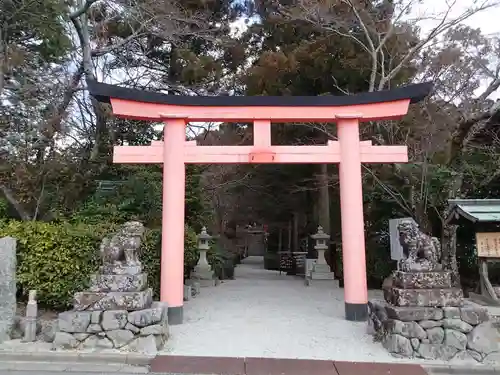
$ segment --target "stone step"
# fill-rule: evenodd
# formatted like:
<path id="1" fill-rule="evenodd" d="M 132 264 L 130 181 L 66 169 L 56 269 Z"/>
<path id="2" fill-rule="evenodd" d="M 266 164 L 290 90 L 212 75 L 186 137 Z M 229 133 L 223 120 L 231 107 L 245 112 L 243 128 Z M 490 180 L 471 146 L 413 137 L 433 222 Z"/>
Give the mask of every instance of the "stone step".
<path id="1" fill-rule="evenodd" d="M 147 290 L 132 292 L 94 292 L 88 291 L 75 293 L 74 298 L 74 309 L 78 311 L 114 310 L 122 310 L 133 311 L 145 309 L 151 307 L 153 292 L 151 288 L 145 289 Z"/>
<path id="2" fill-rule="evenodd" d="M 313 273 L 314 272 L 321 273 L 331 273 L 331 269 L 329 265 L 325 263 L 315 263 L 312 268 Z"/>
<path id="3" fill-rule="evenodd" d="M 445 288 L 452 288 L 451 272 L 447 271 L 421 272 L 410 272 L 396 271 L 394 274 L 394 286 L 403 289 L 422 289 Z"/>
<path id="4" fill-rule="evenodd" d="M 339 280 L 335 280 L 315 279 L 310 279 L 306 278 L 305 281 L 306 286 L 324 285 L 328 285 L 332 287 L 331 288 L 335 289 L 339 289 L 340 288 L 339 284 Z"/>
<path id="5" fill-rule="evenodd" d="M 463 291 L 459 288 L 446 288 L 424 289 L 403 289 L 394 287 L 383 292 L 386 301 L 396 306 L 409 306 L 430 307 L 463 306 Z"/>
<path id="6" fill-rule="evenodd" d="M 333 272 L 317 272 L 313 271 L 312 273 L 311 271 L 311 279 L 314 280 L 334 280 L 335 278 L 335 276 Z"/>

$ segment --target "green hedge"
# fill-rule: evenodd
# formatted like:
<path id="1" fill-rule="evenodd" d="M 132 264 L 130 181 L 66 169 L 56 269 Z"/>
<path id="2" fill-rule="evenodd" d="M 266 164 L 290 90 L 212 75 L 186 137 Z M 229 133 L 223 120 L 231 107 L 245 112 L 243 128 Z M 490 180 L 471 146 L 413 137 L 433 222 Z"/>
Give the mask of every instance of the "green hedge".
<path id="1" fill-rule="evenodd" d="M 96 225 L 61 223 L 50 223 L 31 221 L 0 221 L 0 237 L 9 236 L 18 239 L 17 256 L 17 280 L 19 297 L 26 298 L 29 290 L 36 288 L 38 301 L 41 306 L 59 310 L 71 307 L 73 293 L 84 290 L 88 287 L 90 275 L 95 272 L 100 263 L 99 254 L 99 246 L 103 237 L 117 228 L 113 225 L 103 224 Z M 161 230 L 147 230 L 144 236 L 142 250 L 141 259 L 148 274 L 148 280 L 157 298 L 159 296 L 160 274 Z M 185 245 L 185 271 L 191 270 L 197 262 L 199 256 L 196 244 L 196 233 L 190 228 L 186 226 Z"/>
<path id="2" fill-rule="evenodd" d="M 17 238 L 17 275 L 18 291 L 20 295 L 25 297 L 30 289 L 36 289 L 38 301 L 42 306 L 59 309 L 69 307 L 73 294 L 88 287 L 88 275 L 95 271 L 98 264 L 98 250 L 100 241 L 105 231 L 96 226 L 80 225 L 71 225 L 64 223 L 57 224 L 31 221 L 10 221 L 0 223 L 0 237 L 9 236 Z"/>

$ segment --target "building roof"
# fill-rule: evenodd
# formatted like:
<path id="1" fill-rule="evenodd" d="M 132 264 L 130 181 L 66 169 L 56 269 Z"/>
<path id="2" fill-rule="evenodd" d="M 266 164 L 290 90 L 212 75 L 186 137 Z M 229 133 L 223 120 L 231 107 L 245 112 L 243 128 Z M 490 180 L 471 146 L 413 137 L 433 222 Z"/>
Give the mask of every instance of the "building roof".
<path id="1" fill-rule="evenodd" d="M 169 95 L 157 92 L 128 88 L 91 81 L 88 84 L 88 89 L 91 95 L 101 102 L 110 103 L 110 99 L 128 100 L 147 103 L 164 104 L 184 106 L 227 106 L 231 107 L 238 106 L 289 107 L 307 107 L 311 106 L 322 107 L 334 107 L 380 103 L 408 100 L 413 104 L 422 100 L 431 92 L 433 86 L 433 82 L 428 82 L 400 87 L 394 89 L 375 92 L 365 92 L 352 95 L 337 96 L 331 95 L 309 96 L 193 96 Z"/>
<path id="2" fill-rule="evenodd" d="M 457 221 L 461 218 L 465 219 L 473 223 L 489 223 L 500 222 L 500 199 L 453 199 L 448 201 L 450 205 L 450 213 L 447 219 L 447 222 Z"/>

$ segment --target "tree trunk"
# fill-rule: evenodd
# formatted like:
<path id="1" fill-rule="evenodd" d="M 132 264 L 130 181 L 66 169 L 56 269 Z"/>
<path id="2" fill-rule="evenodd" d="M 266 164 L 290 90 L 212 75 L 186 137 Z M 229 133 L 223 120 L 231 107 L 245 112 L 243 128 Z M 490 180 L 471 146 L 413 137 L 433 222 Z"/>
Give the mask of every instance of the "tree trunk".
<path id="1" fill-rule="evenodd" d="M 318 221 L 319 225 L 323 227 L 324 232 L 331 236 L 332 232 L 330 226 L 331 221 L 330 216 L 329 184 L 328 183 L 329 179 L 328 176 L 328 164 L 320 164 L 320 171 L 317 176 L 319 188 L 318 201 L 317 207 L 318 209 Z M 334 257 L 331 251 L 331 247 L 328 241 L 329 250 L 324 252 L 325 261 L 332 267 Z"/>
<path id="2" fill-rule="evenodd" d="M 461 287 L 460 277 L 456 253 L 457 233 L 458 226 L 446 222 L 450 212 L 450 207 L 448 204 L 441 216 L 442 220 L 442 239 L 441 243 L 442 251 L 442 262 L 446 269 L 452 272 L 452 285 L 455 287 Z M 458 173 L 455 177 L 449 193 L 448 195 L 449 199 L 460 197 L 460 193 L 463 182 L 463 175 Z"/>
<path id="3" fill-rule="evenodd" d="M 288 225 L 288 244 L 287 251 L 290 252 L 292 251 L 292 220 L 289 220 Z"/>
<path id="4" fill-rule="evenodd" d="M 293 217 L 293 250 L 291 250 L 295 252 L 299 251 L 299 214 L 298 212 L 294 212 Z"/>
<path id="5" fill-rule="evenodd" d="M 3 35 L 3 25 L 1 25 L 0 28 L 0 97 L 3 93 L 3 92 L 5 84 L 5 75 L 7 68 L 7 49 L 5 43 L 5 39 Z"/>
<path id="6" fill-rule="evenodd" d="M 317 175 L 319 188 L 318 203 L 318 223 L 322 226 L 324 231 L 329 234 L 331 233 L 330 226 L 330 216 L 329 197 L 328 174 L 327 164 L 320 164 L 320 173 Z"/>
<path id="7" fill-rule="evenodd" d="M 278 252 L 281 252 L 282 250 L 283 233 L 283 230 L 280 226 L 279 230 L 278 245 Z"/>
<path id="8" fill-rule="evenodd" d="M 452 272 L 452 283 L 453 287 L 461 287 L 460 278 L 457 259 L 456 254 L 457 232 L 458 226 L 449 224 L 443 223 L 442 239 L 441 243 L 442 249 L 442 262 L 445 269 Z"/>
<path id="9" fill-rule="evenodd" d="M 94 66 L 92 60 L 92 55 L 91 40 L 89 28 L 89 24 L 87 12 L 89 8 L 95 1 L 89 0 L 85 1 L 79 0 L 79 9 L 69 16 L 74 26 L 78 36 L 82 53 L 82 63 L 83 71 L 87 85 L 91 81 L 95 81 Z M 94 143 L 89 157 L 90 161 L 97 161 L 100 155 L 107 151 L 107 140 L 106 136 L 107 128 L 107 116 L 102 104 L 98 102 L 95 98 L 91 97 L 91 103 L 96 119 L 96 125 L 94 137 Z"/>
<path id="10" fill-rule="evenodd" d="M 31 215 L 26 211 L 21 203 L 17 200 L 13 191 L 6 186 L 4 185 L 0 185 L 0 189 L 7 200 L 14 208 L 18 214 L 20 218 L 24 221 L 28 221 L 32 219 Z"/>

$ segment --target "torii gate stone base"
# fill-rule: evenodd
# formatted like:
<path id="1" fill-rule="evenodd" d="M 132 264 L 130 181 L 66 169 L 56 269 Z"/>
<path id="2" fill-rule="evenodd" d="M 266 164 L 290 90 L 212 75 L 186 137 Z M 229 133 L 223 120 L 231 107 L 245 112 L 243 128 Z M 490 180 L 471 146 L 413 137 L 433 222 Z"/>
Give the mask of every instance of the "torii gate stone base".
<path id="1" fill-rule="evenodd" d="M 184 209 L 185 187 L 185 163 L 339 163 L 343 263 L 346 320 L 362 321 L 367 319 L 367 291 L 361 163 L 402 163 L 408 161 L 406 146 L 375 146 L 366 141 L 360 141 L 359 123 L 369 121 L 400 118 L 406 114 L 410 103 L 418 102 L 427 96 L 432 87 L 431 83 L 418 84 L 387 91 L 346 96 L 275 97 L 267 96 L 241 97 L 173 96 L 92 82 L 89 86 L 90 93 L 99 101 L 111 104 L 115 115 L 126 118 L 143 120 L 160 121 L 164 122 L 164 141 L 152 142 L 151 146 L 115 146 L 114 151 L 114 163 L 163 163 L 163 203 L 161 277 L 161 301 L 169 304 L 169 324 L 181 324 L 183 320 Z M 197 146 L 195 141 L 186 141 L 186 124 L 191 121 L 205 122 L 253 122 L 254 142 L 253 146 Z M 276 146 L 271 144 L 271 122 L 336 122 L 338 131 L 338 141 L 331 141 L 321 146 Z"/>

